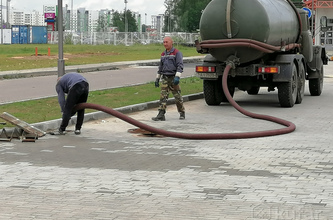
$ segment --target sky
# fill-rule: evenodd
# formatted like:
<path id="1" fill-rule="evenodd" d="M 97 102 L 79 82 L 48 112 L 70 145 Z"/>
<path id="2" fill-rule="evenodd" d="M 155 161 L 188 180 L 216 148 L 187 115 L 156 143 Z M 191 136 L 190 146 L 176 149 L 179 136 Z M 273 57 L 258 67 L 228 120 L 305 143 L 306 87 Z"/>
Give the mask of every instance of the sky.
<path id="1" fill-rule="evenodd" d="M 145 17 L 147 21 L 147 25 L 151 25 L 151 16 L 153 15 L 164 14 L 165 11 L 164 0 L 127 0 L 127 9 L 141 14 L 143 25 L 145 22 Z M 125 0 L 73 0 L 73 9 L 75 10 L 78 8 L 84 8 L 87 10 L 113 9 L 119 11 L 123 11 L 125 7 Z M 34 10 L 38 11 L 43 12 L 43 5 L 49 5 L 53 6 L 58 4 L 58 0 L 42 0 L 44 1 L 36 0 L 10 0 L 10 8 L 11 8 L 26 12 L 28 13 Z M 67 3 L 70 10 L 71 8 L 72 0 L 61 0 L 64 7 Z M 6 4 L 6 0 L 2 0 L 4 6 Z M 147 14 L 147 16 L 144 15 Z"/>

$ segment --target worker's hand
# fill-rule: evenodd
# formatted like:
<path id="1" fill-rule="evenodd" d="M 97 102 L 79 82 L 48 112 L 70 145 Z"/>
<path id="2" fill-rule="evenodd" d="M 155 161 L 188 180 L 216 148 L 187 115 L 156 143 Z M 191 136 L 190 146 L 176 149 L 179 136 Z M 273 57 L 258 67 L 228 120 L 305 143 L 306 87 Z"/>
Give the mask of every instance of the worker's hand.
<path id="1" fill-rule="evenodd" d="M 174 85 L 178 85 L 180 80 L 180 77 L 176 76 L 174 78 Z"/>
<path id="2" fill-rule="evenodd" d="M 158 78 L 156 78 L 155 82 L 155 86 L 156 88 L 159 87 L 159 83 L 160 79 Z"/>

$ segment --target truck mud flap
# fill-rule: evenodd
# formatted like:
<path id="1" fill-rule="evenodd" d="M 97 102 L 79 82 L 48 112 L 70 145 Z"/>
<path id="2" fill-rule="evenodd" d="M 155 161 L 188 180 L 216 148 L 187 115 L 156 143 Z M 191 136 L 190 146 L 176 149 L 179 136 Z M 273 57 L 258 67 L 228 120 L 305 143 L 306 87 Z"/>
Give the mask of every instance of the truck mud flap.
<path id="1" fill-rule="evenodd" d="M 279 65 L 280 67 L 280 73 L 273 76 L 273 82 L 288 82 L 291 80 L 291 76 L 293 64 L 295 60 L 298 62 L 298 66 L 301 65 L 302 65 L 302 59 L 304 59 L 305 58 L 301 55 L 297 54 L 285 54 L 283 55 L 278 55 L 276 58 L 275 63 Z"/>
<path id="2" fill-rule="evenodd" d="M 327 64 L 327 58 L 325 50 L 326 49 L 321 46 L 318 45 L 314 47 L 314 56 L 312 62 L 308 63 L 307 64 L 307 70 L 308 74 L 307 79 L 317 79 L 321 77 L 321 75 L 320 75 L 323 65 L 325 65 L 325 61 Z"/>

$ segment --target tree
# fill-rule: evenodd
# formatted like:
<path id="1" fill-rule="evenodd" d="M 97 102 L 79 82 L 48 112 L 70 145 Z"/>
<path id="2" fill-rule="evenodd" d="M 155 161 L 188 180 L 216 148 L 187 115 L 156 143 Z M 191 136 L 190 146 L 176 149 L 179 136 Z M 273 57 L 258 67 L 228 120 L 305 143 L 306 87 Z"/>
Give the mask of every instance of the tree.
<path id="1" fill-rule="evenodd" d="M 111 25 L 109 21 L 109 16 L 111 15 L 107 14 L 103 14 L 99 15 L 97 22 L 97 31 L 100 32 L 106 32 L 107 30 Z"/>
<path id="2" fill-rule="evenodd" d="M 146 24 L 143 24 L 141 27 L 142 32 L 146 32 L 147 26 Z"/>
<path id="3" fill-rule="evenodd" d="M 113 14 L 112 21 L 112 25 L 117 28 L 118 31 L 123 32 L 125 31 L 125 20 L 123 15 L 117 11 L 116 10 Z"/>
<path id="4" fill-rule="evenodd" d="M 164 4 L 166 8 L 164 19 L 164 32 L 171 32 L 176 30 L 176 21 L 174 13 L 175 12 L 175 8 L 174 8 L 176 1 L 174 0 L 165 0 L 165 2 Z"/>
<path id="5" fill-rule="evenodd" d="M 192 32 L 196 32 L 199 27 L 200 20 L 202 12 L 206 6 L 210 1 L 211 0 L 205 1 L 196 1 L 192 3 L 189 2 L 189 0 L 187 0 L 187 2 L 184 7 L 186 8 L 186 10 L 183 14 L 182 22 L 180 23 L 180 27 L 181 27 L 186 31 Z M 189 5 L 192 5 L 192 7 L 189 7 Z"/>
<path id="6" fill-rule="evenodd" d="M 199 29 L 199 25 L 202 12 L 206 6 L 211 0 L 165 0 L 166 11 L 165 14 L 165 22 L 164 31 L 169 31 L 195 32 Z"/>
<path id="7" fill-rule="evenodd" d="M 112 21 L 112 25 L 117 28 L 119 32 L 125 32 L 125 13 L 121 13 L 117 11 L 116 10 L 113 14 Z M 136 20 L 133 13 L 129 10 L 128 11 L 127 9 L 126 14 L 128 25 L 128 32 L 137 32 L 138 30 L 137 23 L 136 25 Z"/>

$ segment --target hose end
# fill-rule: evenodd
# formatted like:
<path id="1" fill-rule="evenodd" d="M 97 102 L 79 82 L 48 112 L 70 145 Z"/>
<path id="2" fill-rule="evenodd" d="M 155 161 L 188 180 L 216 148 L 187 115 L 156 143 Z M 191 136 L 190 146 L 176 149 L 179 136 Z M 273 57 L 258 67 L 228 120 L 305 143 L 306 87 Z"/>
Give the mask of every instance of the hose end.
<path id="1" fill-rule="evenodd" d="M 225 64 L 231 66 L 232 69 L 235 69 L 236 67 L 236 66 L 240 65 L 240 59 L 237 57 L 233 55 L 229 56 L 225 62 L 227 63 Z"/>

